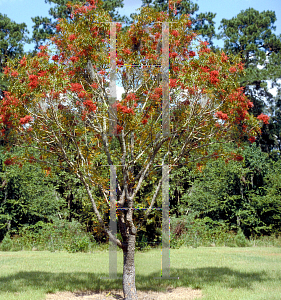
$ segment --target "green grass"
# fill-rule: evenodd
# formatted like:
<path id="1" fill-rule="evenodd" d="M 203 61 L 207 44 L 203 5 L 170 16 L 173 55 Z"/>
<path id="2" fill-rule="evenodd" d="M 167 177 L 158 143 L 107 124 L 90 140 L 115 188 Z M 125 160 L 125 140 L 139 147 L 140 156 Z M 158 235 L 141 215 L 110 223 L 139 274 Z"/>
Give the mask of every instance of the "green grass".
<path id="1" fill-rule="evenodd" d="M 248 248 L 208 247 L 200 247 L 198 248 L 183 248 L 170 250 L 171 262 L 171 276 L 181 278 L 173 280 L 160 280 L 153 277 L 160 277 L 161 263 L 161 249 L 155 249 L 144 252 L 137 252 L 135 257 L 136 271 L 136 284 L 138 290 L 148 290 L 163 291 L 168 286 L 178 286 L 200 288 L 204 295 L 202 299 L 234 300 L 281 300 L 281 249 L 276 247 L 252 247 Z M 0 252 L 0 300 L 11 300 L 15 299 L 26 300 L 36 300 L 45 299 L 46 293 L 60 291 L 122 289 L 122 279 L 112 280 L 100 279 L 108 276 L 108 251 L 96 251 L 92 253 L 80 253 L 54 252 L 20 251 L 18 252 Z M 122 277 L 122 253 L 118 250 L 118 275 Z"/>

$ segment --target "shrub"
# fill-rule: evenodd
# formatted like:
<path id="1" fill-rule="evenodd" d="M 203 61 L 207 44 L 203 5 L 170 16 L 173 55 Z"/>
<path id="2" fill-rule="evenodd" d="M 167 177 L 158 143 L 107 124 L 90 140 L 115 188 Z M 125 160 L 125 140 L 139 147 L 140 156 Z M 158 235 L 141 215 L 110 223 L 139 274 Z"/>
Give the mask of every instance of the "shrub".
<path id="1" fill-rule="evenodd" d="M 235 238 L 235 242 L 238 247 L 247 247 L 249 244 L 244 234 L 241 229 L 239 229 L 237 234 Z"/>
<path id="2" fill-rule="evenodd" d="M 0 250 L 3 251 L 11 251 L 13 244 L 13 242 L 12 241 L 9 233 L 6 233 L 6 234 L 3 239 L 0 245 Z"/>
<path id="3" fill-rule="evenodd" d="M 13 248 L 17 250 L 31 250 L 35 248 L 39 250 L 48 250 L 53 252 L 56 251 L 65 250 L 69 252 L 87 252 L 92 248 L 96 247 L 96 242 L 91 240 L 90 236 L 83 229 L 81 224 L 76 221 L 69 222 L 65 220 L 56 220 L 52 223 L 45 223 L 40 221 L 34 225 L 24 227 L 20 230 L 19 235 L 15 236 L 12 241 Z"/>

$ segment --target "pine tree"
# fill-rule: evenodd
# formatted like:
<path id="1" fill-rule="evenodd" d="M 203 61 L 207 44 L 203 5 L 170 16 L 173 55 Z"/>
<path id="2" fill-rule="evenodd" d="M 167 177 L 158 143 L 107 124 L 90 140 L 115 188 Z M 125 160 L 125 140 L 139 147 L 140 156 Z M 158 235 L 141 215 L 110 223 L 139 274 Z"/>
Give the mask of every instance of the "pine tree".
<path id="1" fill-rule="evenodd" d="M 242 59 L 246 72 L 240 79 L 240 84 L 245 87 L 245 92 L 249 99 L 253 102 L 254 106 L 250 112 L 256 116 L 263 112 L 267 112 L 272 115 L 273 110 L 276 109 L 277 99 L 268 89 L 267 80 L 271 81 L 271 87 L 276 87 L 280 90 L 277 80 L 281 77 L 281 69 L 280 65 L 281 59 L 281 35 L 277 36 L 273 31 L 277 28 L 274 25 L 276 18 L 275 11 L 266 11 L 260 12 L 250 7 L 249 9 L 242 11 L 235 17 L 229 20 L 223 18 L 219 29 L 222 29 L 217 38 L 224 38 L 224 51 L 227 53 L 238 54 Z M 280 120 L 274 125 L 272 122 L 268 125 L 264 126 L 262 134 L 259 141 L 264 151 L 269 152 L 278 142 L 272 133 Z M 271 112 L 267 109 L 271 107 Z"/>

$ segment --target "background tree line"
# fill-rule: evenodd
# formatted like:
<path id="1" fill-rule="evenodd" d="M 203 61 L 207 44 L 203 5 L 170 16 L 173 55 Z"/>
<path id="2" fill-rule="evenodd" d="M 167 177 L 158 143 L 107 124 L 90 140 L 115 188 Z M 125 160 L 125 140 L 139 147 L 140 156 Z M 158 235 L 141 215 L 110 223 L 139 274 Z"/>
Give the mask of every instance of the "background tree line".
<path id="1" fill-rule="evenodd" d="M 252 8 L 242 11 L 230 20 L 222 19 L 219 32 L 215 32 L 214 21 L 215 13 L 209 12 L 197 14 L 199 7 L 191 1 L 185 0 L 177 6 L 178 14 L 191 14 L 194 28 L 202 39 L 208 41 L 213 51 L 221 50 L 214 45 L 214 38 L 224 39 L 223 52 L 238 55 L 243 59 L 246 74 L 240 78 L 241 86 L 245 86 L 245 93 L 254 105 L 250 113 L 256 116 L 263 112 L 270 116 L 269 124 L 264 125 L 261 133 L 253 144 L 245 140 L 241 154 L 244 158 L 242 162 L 226 161 L 222 158 L 209 162 L 203 169 L 197 166 L 183 167 L 176 172 L 172 172 L 170 182 L 170 209 L 172 217 L 194 220 L 203 220 L 211 229 L 222 225 L 226 230 L 236 232 L 240 230 L 248 237 L 253 236 L 280 234 L 281 210 L 281 169 L 280 164 L 281 136 L 281 90 L 278 81 L 281 77 L 281 36 L 274 33 L 276 16 L 273 11 L 260 12 Z M 22 229 L 39 223 L 53 223 L 57 220 L 76 221 L 81 224 L 84 230 L 94 235 L 95 239 L 100 242 L 107 240 L 92 211 L 84 190 L 74 177 L 70 175 L 67 169 L 43 171 L 31 160 L 19 167 L 6 160 L 8 152 L 20 156 L 20 149 L 11 148 L 2 140 L 0 159 L 1 178 L 0 187 L 0 241 L 9 232 L 17 235 Z M 32 37 L 28 36 L 27 26 L 23 23 L 18 24 L 5 15 L 0 14 L 0 91 L 8 90 L 8 82 L 2 80 L 3 69 L 8 58 L 20 58 L 26 55 L 36 55 L 39 47 L 56 32 L 56 19 L 63 17 L 70 17 L 71 12 L 65 5 L 69 0 L 45 0 L 44 2 L 57 4 L 49 10 L 50 17 L 36 17 L 32 19 L 34 23 Z M 139 242 L 157 243 L 161 242 L 161 212 L 154 211 L 151 218 L 140 228 Z M 121 0 L 104 1 L 104 8 L 109 11 L 114 20 L 130 23 L 133 19 L 118 14 L 115 9 L 124 5 Z M 155 180 L 150 180 L 138 195 L 139 199 L 150 199 L 154 183 L 161 175 L 161 169 L 155 171 Z M 168 10 L 168 0 L 143 0 L 143 5 L 150 5 L 161 11 Z M 23 44 L 35 42 L 35 49 L 24 54 Z M 97 165 L 106 165 L 105 157 L 97 157 Z M 270 87 L 277 87 L 277 96 L 272 95 L 268 88 L 268 80 Z M 94 194 L 101 199 L 105 197 L 97 190 Z M 103 214 L 110 216 L 105 204 Z M 136 218 L 141 219 L 143 212 L 136 213 Z M 108 176 L 107 171 L 103 170 L 104 176 Z M 233 151 L 229 145 L 227 151 Z M 82 0 L 70 1 L 73 2 L 83 2 Z"/>

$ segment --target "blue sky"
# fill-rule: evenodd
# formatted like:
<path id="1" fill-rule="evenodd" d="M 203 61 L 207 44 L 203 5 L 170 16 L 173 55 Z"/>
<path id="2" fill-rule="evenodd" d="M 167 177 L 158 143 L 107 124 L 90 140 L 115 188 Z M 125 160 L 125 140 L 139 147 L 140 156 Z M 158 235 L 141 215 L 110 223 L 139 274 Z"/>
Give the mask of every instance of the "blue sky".
<path id="1" fill-rule="evenodd" d="M 281 34 L 281 0 L 232 0 L 228 1 L 224 0 L 192 0 L 199 5 L 199 12 L 210 12 L 217 13 L 215 20 L 217 29 L 222 18 L 230 19 L 235 16 L 241 11 L 251 7 L 261 12 L 265 10 L 271 10 L 275 11 L 277 19 L 275 24 L 276 28 L 275 34 Z M 18 23 L 25 22 L 31 35 L 33 22 L 32 23 L 31 17 L 40 16 L 49 16 L 48 11 L 52 5 L 46 4 L 44 0 L 0 0 L 0 12 L 7 15 L 11 19 Z M 128 15 L 141 6 L 142 2 L 141 0 L 124 0 L 124 8 L 119 10 L 121 15 Z M 31 45 L 26 45 L 25 50 L 27 50 L 34 47 Z M 221 42 L 216 45 L 222 46 Z"/>

